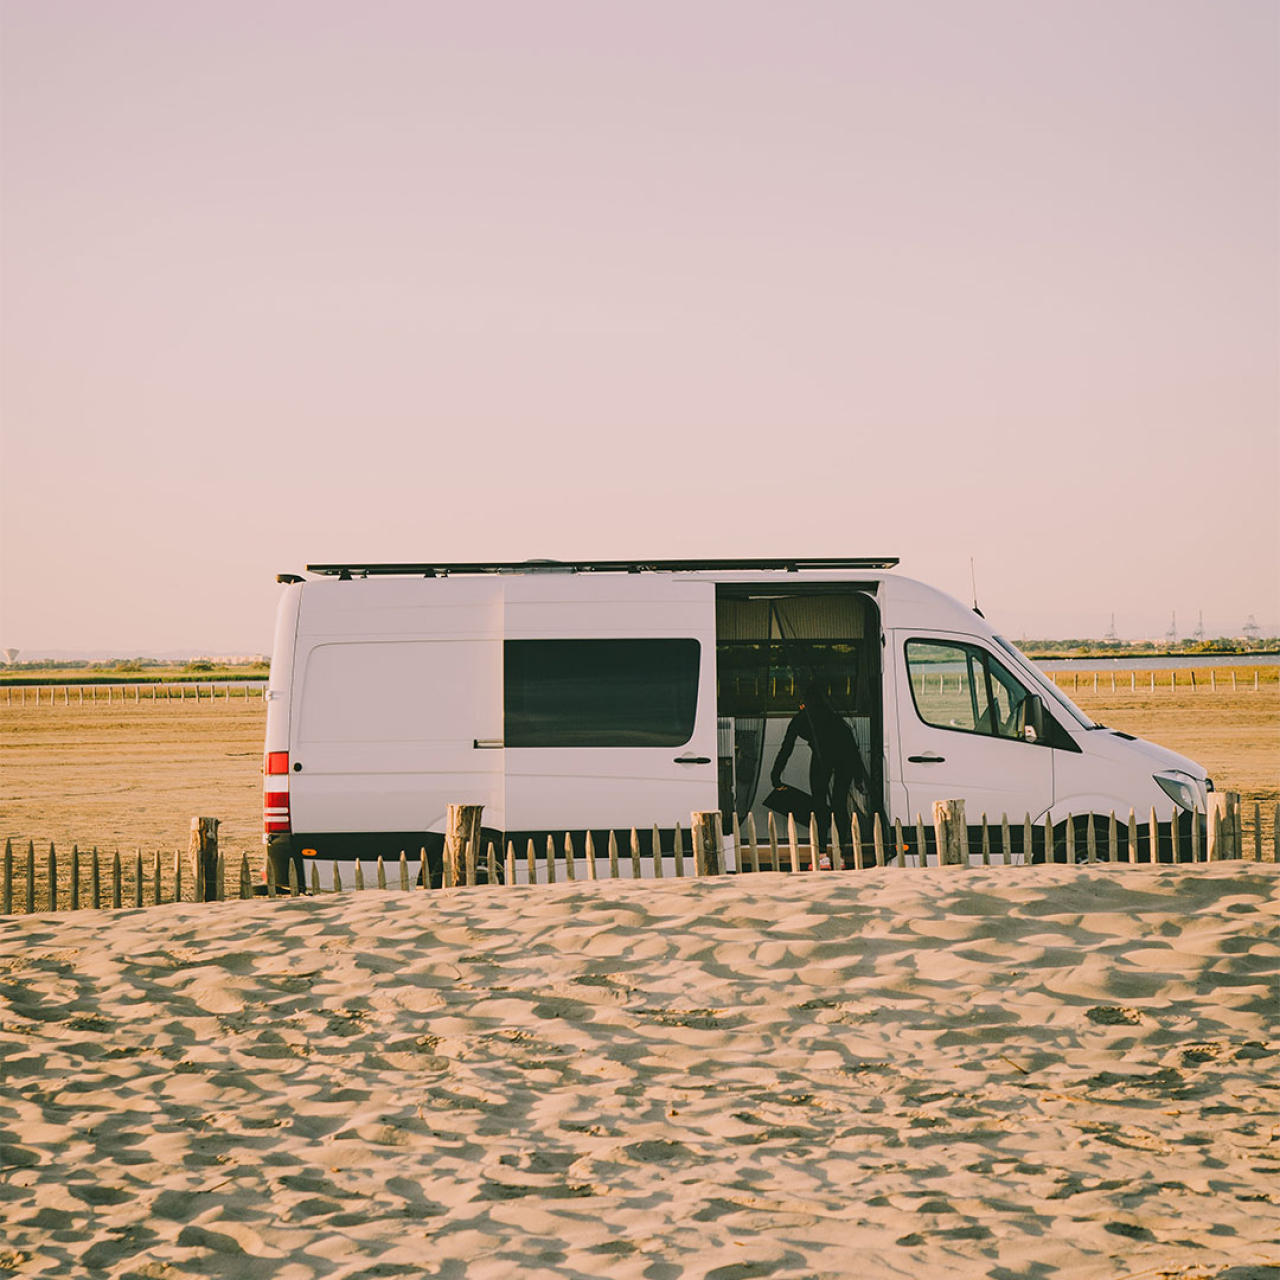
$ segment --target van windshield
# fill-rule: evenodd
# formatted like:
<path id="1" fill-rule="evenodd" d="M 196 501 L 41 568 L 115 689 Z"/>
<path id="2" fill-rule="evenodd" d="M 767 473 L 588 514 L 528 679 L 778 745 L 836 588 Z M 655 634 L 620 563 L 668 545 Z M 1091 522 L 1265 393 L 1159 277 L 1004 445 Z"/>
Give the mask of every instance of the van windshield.
<path id="1" fill-rule="evenodd" d="M 1100 727 L 1062 693 L 1053 682 L 1049 680 L 1014 646 L 1002 636 L 996 635 L 994 639 L 1018 665 L 1024 673 L 1034 680 L 1039 689 L 1048 694 L 1051 699 L 1069 713 L 1076 722 L 1086 729 L 1092 729 Z"/>

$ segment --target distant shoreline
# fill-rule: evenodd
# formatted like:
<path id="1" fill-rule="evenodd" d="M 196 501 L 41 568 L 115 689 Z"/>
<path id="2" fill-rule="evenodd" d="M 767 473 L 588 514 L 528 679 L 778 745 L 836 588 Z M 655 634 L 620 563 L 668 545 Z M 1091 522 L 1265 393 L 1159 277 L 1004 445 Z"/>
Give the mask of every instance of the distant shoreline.
<path id="1" fill-rule="evenodd" d="M 1146 662 L 1168 659 L 1189 660 L 1213 660 L 1237 658 L 1247 660 L 1280 658 L 1280 649 L 1254 650 L 1173 651 L 1153 650 L 1099 650 L 1062 652 L 1058 651 L 1027 651 L 1015 645 L 1031 662 L 1054 661 L 1070 662 L 1106 660 L 1116 662 L 1139 660 Z"/>

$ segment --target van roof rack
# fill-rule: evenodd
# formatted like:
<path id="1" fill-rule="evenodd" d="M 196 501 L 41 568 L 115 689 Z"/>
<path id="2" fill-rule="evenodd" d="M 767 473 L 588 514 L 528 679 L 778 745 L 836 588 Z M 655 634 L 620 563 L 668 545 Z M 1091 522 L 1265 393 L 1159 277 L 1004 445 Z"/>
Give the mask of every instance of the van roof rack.
<path id="1" fill-rule="evenodd" d="M 748 558 L 573 561 L 539 560 L 513 561 L 395 563 L 360 563 L 308 564 L 305 569 L 311 573 L 342 578 L 394 575 L 440 577 L 456 574 L 523 573 L 551 572 L 572 573 L 612 572 L 616 573 L 767 570 L 791 572 L 806 570 L 887 569 L 899 564 L 898 557 L 841 557 L 799 558 L 789 557 L 766 559 Z"/>

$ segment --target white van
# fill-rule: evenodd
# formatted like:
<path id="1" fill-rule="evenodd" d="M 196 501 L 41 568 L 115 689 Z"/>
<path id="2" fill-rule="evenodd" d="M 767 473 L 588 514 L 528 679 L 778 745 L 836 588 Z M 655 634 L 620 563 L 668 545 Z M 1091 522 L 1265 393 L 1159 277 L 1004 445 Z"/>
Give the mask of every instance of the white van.
<path id="1" fill-rule="evenodd" d="M 1170 751 L 1092 722 L 975 611 L 937 590 L 890 572 L 894 558 L 627 562 L 312 565 L 310 580 L 283 574 L 269 683 L 264 768 L 264 838 L 276 876 L 286 880 L 288 865 L 427 853 L 431 867 L 439 868 L 448 803 L 483 803 L 485 836 L 499 848 L 571 833 L 579 851 L 589 830 L 602 851 L 610 830 L 643 832 L 647 857 L 655 825 L 665 851 L 693 811 L 722 810 L 727 833 L 753 813 L 762 833 L 769 809 L 816 815 L 823 841 L 834 824 L 847 856 L 854 814 L 867 841 L 875 818 L 930 825 L 933 801 L 962 797 L 972 825 L 985 813 L 995 825 L 1007 813 L 1013 825 L 1010 853 L 1043 859 L 1046 815 L 1063 841 L 1067 814 L 1099 822 L 1134 809 L 1145 825 L 1155 810 L 1164 833 L 1157 854 L 1169 853 L 1169 822 L 1179 820 L 1187 853 L 1193 812 L 1204 810 L 1212 783 L 1201 766 Z M 1036 826 L 1031 850 L 1021 848 L 1026 814 Z"/>

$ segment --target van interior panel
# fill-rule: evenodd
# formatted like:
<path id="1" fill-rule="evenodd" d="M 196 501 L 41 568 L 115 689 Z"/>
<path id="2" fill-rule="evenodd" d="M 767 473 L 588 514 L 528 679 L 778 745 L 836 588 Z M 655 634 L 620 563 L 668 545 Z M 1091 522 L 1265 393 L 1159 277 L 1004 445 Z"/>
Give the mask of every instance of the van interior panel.
<path id="1" fill-rule="evenodd" d="M 868 840 L 875 813 L 884 811 L 880 626 L 872 585 L 844 583 L 787 588 L 761 584 L 720 584 L 716 597 L 717 711 L 719 724 L 721 806 L 727 824 L 754 815 L 757 831 L 764 833 L 771 809 L 784 832 L 790 810 L 806 834 L 811 814 L 817 817 L 820 841 L 825 849 L 833 817 L 843 849 L 851 849 L 853 815 L 858 816 L 863 841 Z"/>

